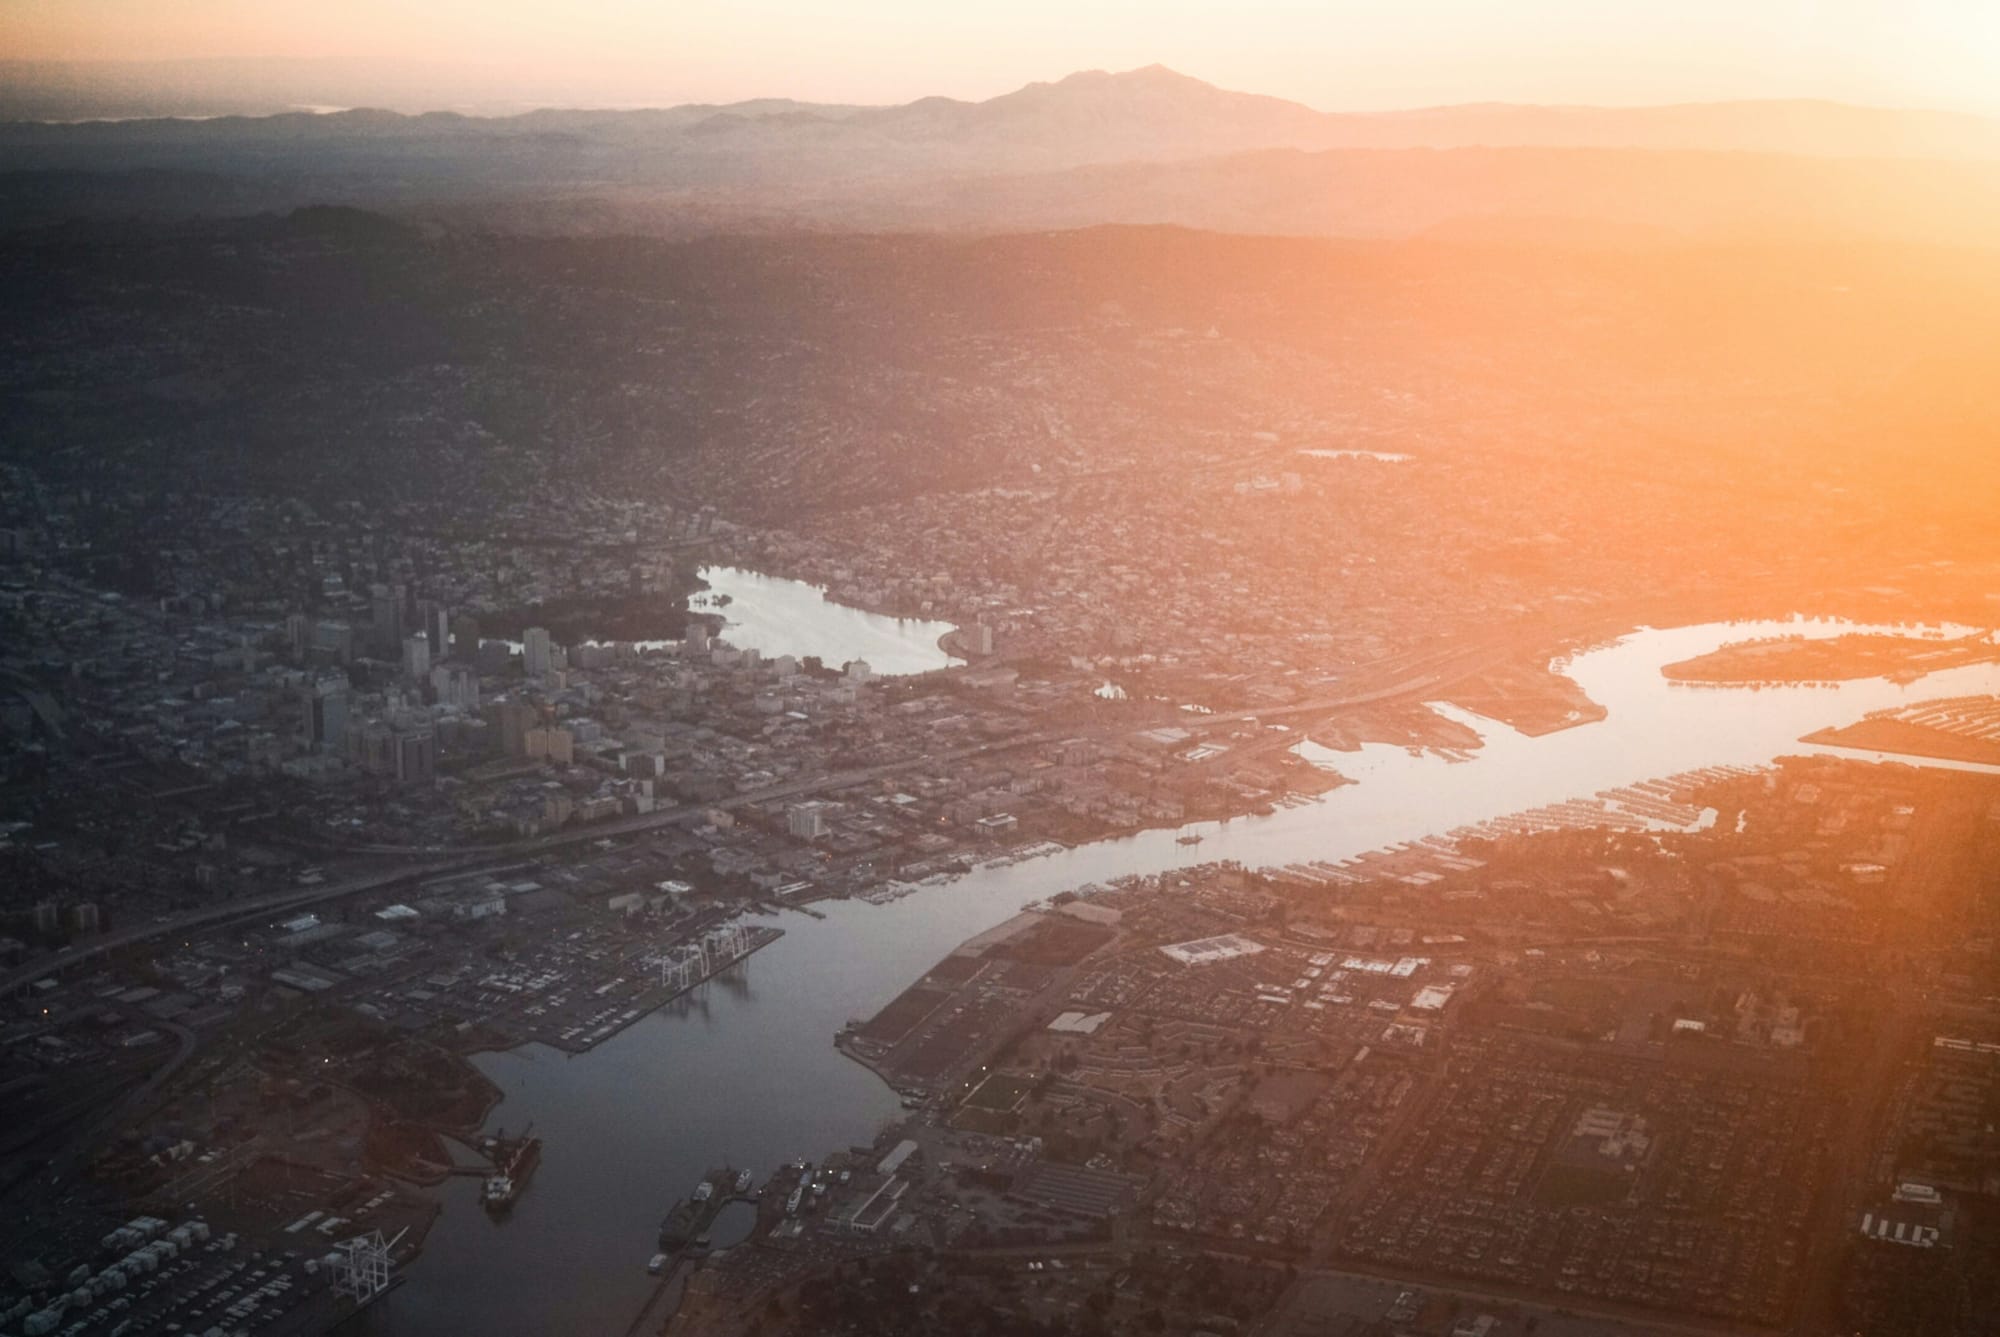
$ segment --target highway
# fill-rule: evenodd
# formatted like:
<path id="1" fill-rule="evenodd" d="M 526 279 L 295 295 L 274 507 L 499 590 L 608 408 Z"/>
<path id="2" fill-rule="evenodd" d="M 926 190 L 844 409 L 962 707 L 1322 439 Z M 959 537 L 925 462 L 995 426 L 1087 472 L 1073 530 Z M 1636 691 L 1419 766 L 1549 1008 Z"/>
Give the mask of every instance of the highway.
<path id="1" fill-rule="evenodd" d="M 92 941 L 25 964 L 0 975 L 0 994 L 15 992 L 48 975 L 60 973 L 123 948 L 160 937 L 182 936 L 195 929 L 241 919 L 270 917 L 347 896 L 422 880 L 443 873 L 497 860 L 488 852 L 477 852 L 454 860 L 432 862 L 313 887 L 296 887 L 201 907 L 171 916 L 115 930 Z"/>
<path id="2" fill-rule="evenodd" d="M 1866 1051 L 1843 1083 L 1849 1098 L 1839 1102 L 1821 1193 L 1809 1227 L 1797 1306 L 1790 1330 L 1798 1337 L 1819 1337 L 1837 1330 L 1840 1265 L 1868 1198 L 1880 1182 L 1870 1166 L 1897 1087 L 1897 1067 L 1904 1056 L 1923 1053 L 1921 1002 L 1905 986 L 1893 985 L 1886 990 L 1874 1029 L 1865 1039 Z"/>
<path id="3" fill-rule="evenodd" d="M 544 854 L 572 846 L 643 833 L 710 811 L 811 796 L 916 769 L 952 764 L 992 754 L 1079 738 L 1135 737 L 1145 729 L 1103 726 L 1092 728 L 1039 731 L 942 752 L 918 754 L 903 760 L 797 779 L 703 803 L 679 805 L 507 843 L 460 848 L 379 844 L 347 846 L 344 853 L 418 859 L 415 864 L 310 887 L 294 887 L 189 910 L 160 920 L 127 926 L 53 956 L 40 958 L 0 974 L 0 995 L 17 991 L 50 974 L 63 972 L 122 948 L 231 921 L 293 913 L 352 896 Z M 1184 725 L 1192 731 L 1306 715 L 1326 714 L 1399 699 L 1429 697 L 1438 690 L 1560 636 L 1558 629 L 1548 626 L 1483 638 L 1469 645 L 1383 661 L 1355 674 L 1356 688 L 1338 695 L 1279 707 L 1203 716 Z M 1600 615 L 1590 625 L 1601 628 L 1608 620 Z"/>
<path id="4" fill-rule="evenodd" d="M 480 852 L 493 858 L 529 856 L 568 846 L 659 828 L 709 810 L 726 810 L 826 792 L 916 769 L 945 765 L 1007 751 L 1075 739 L 1133 738 L 1159 725 L 1103 726 L 1038 731 L 942 752 L 922 752 L 902 760 L 803 778 L 696 804 L 683 804 L 522 840 L 486 846 Z M 1332 696 L 1275 707 L 1199 716 L 1180 723 L 1192 733 L 1238 724 L 1266 722 L 1277 718 L 1327 714 L 1400 699 L 1429 697 L 1440 688 L 1489 669 L 1524 650 L 1524 636 L 1490 637 L 1469 646 L 1383 661 L 1355 675 L 1358 683 L 1374 684 Z M 424 856 L 474 855 L 474 850 L 375 843 L 326 848 L 353 855 Z M 1538 628 L 1532 641 L 1545 643 L 1555 633 Z"/>
<path id="5" fill-rule="evenodd" d="M 1298 1277 L 1268 1314 L 1245 1329 L 1253 1333 L 1274 1333 L 1298 1291 L 1319 1277 L 1378 1283 L 1398 1289 L 1416 1289 L 1447 1294 L 1464 1301 L 1501 1306 L 1531 1306 L 1584 1319 L 1596 1319 L 1617 1325 L 1619 1331 L 1656 1333 L 1664 1337 L 1771 1337 L 1770 1330 L 1744 1324 L 1665 1312 L 1518 1287 L 1431 1275 L 1416 1270 L 1378 1269 L 1358 1264 L 1301 1263 L 1293 1253 L 1234 1241 L 1222 1242 L 1143 1234 L 1128 1239 L 1057 1244 L 1002 1245 L 978 1248 L 960 1247 L 947 1251 L 966 1258 L 1099 1259 L 1122 1266 L 1125 1255 L 1150 1247 L 1174 1252 L 1201 1253 L 1298 1266 Z"/>

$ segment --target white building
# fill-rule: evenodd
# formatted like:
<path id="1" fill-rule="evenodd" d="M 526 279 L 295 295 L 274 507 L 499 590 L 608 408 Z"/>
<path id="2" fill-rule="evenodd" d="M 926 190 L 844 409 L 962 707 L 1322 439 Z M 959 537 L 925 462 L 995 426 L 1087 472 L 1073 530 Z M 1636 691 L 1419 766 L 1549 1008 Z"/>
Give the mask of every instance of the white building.
<path id="1" fill-rule="evenodd" d="M 818 800 L 790 805 L 786 810 L 788 833 L 795 838 L 810 841 L 820 838 L 826 831 L 826 804 Z"/>

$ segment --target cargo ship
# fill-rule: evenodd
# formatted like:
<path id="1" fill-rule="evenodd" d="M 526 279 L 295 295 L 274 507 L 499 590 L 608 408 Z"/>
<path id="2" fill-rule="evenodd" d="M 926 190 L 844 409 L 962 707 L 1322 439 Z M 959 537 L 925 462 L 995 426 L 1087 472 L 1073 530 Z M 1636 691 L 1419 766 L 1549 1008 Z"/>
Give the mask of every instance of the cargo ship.
<path id="1" fill-rule="evenodd" d="M 525 1135 L 517 1139 L 508 1139 L 503 1132 L 488 1142 L 487 1149 L 493 1160 L 494 1172 L 484 1180 L 482 1203 L 489 1214 L 499 1216 L 509 1211 L 538 1165 L 542 1145 L 540 1139 Z"/>

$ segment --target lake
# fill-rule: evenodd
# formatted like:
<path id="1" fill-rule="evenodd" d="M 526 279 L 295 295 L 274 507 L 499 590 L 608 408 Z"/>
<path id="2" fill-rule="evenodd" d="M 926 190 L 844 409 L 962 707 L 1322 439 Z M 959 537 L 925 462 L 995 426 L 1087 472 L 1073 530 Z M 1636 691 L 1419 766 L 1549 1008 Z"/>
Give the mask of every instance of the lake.
<path id="1" fill-rule="evenodd" d="M 726 620 L 720 638 L 733 647 L 758 649 L 766 658 L 818 656 L 828 667 L 837 668 L 852 658 L 865 660 L 877 675 L 918 674 L 963 662 L 939 649 L 939 638 L 955 629 L 952 623 L 881 615 L 830 600 L 819 586 L 737 568 L 709 566 L 700 571 L 710 590 L 693 595 L 689 610 L 716 613 Z M 725 605 L 715 606 L 719 595 L 728 597 Z"/>

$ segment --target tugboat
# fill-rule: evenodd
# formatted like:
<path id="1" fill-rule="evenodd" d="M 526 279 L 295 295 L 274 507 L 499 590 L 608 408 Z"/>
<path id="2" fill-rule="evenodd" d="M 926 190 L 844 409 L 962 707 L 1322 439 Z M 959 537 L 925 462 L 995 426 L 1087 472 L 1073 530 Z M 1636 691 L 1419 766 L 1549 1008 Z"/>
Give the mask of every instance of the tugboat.
<path id="1" fill-rule="evenodd" d="M 647 1274 L 657 1276 L 661 1274 L 670 1260 L 666 1253 L 655 1253 L 647 1264 Z"/>
<path id="2" fill-rule="evenodd" d="M 750 1170 L 746 1169 L 739 1172 L 734 1182 L 733 1192 L 737 1195 L 742 1195 L 748 1192 L 751 1185 L 753 1176 Z"/>
<path id="3" fill-rule="evenodd" d="M 508 1139 L 503 1131 L 487 1143 L 487 1149 L 493 1160 L 494 1172 L 484 1180 L 482 1203 L 489 1214 L 497 1217 L 507 1214 L 539 1163 L 542 1142 L 524 1133 L 520 1139 Z"/>

